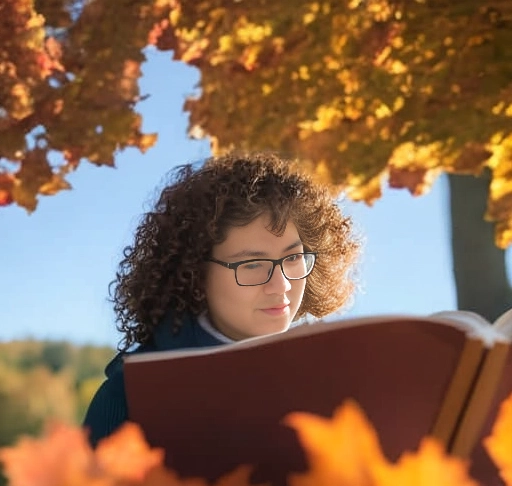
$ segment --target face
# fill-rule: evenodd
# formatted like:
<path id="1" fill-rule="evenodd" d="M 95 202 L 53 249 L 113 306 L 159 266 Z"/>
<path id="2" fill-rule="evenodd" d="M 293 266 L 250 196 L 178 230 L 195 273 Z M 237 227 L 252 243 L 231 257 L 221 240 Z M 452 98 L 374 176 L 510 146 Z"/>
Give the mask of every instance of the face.
<path id="1" fill-rule="evenodd" d="M 226 336 L 236 340 L 282 332 L 288 329 L 301 303 L 307 279 L 289 281 L 284 277 L 280 266 L 276 266 L 271 279 L 266 284 L 255 286 L 240 286 L 236 283 L 234 270 L 209 261 L 206 279 L 206 296 L 210 320 L 215 327 Z M 294 223 L 289 222 L 283 235 L 277 237 L 267 229 L 269 222 L 268 216 L 261 216 L 246 226 L 234 227 L 229 230 L 225 241 L 213 247 L 212 258 L 229 263 L 256 258 L 278 259 L 291 254 L 303 251 L 303 246 Z"/>

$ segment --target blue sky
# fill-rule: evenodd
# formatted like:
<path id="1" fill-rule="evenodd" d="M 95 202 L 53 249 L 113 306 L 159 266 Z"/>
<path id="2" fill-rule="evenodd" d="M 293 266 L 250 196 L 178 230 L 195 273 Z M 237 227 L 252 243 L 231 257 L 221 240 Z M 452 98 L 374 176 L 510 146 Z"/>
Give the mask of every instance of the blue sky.
<path id="1" fill-rule="evenodd" d="M 119 337 L 115 329 L 114 316 L 107 298 L 107 287 L 114 275 L 123 247 L 130 243 L 132 233 L 142 212 L 147 209 L 163 176 L 175 165 L 209 156 L 208 141 L 192 141 L 186 137 L 187 115 L 181 111 L 185 96 L 193 94 L 198 78 L 198 71 L 171 60 L 169 53 L 150 52 L 145 65 L 141 91 L 152 95 L 138 107 L 144 118 L 144 131 L 160 133 L 157 146 L 143 155 L 134 149 L 119 154 L 116 170 L 83 163 L 69 179 L 74 189 L 51 197 L 42 197 L 36 211 L 30 215 L 16 206 L 0 209 L 0 341 L 30 337 L 36 338 L 66 339 L 74 342 L 116 345 Z M 359 267 L 359 290 L 350 308 L 344 310 L 343 317 L 383 313 L 405 313 L 422 314 L 455 308 L 455 297 L 451 269 L 446 181 L 440 178 L 428 195 L 415 199 L 405 191 L 390 190 L 372 207 L 348 201 L 344 206 L 364 239 L 364 251 Z"/>

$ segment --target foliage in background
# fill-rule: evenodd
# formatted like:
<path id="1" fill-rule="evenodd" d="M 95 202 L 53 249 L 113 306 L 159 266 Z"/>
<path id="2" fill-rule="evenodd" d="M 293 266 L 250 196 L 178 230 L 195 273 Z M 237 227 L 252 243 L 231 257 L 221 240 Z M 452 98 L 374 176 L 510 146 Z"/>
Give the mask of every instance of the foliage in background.
<path id="1" fill-rule="evenodd" d="M 356 403 L 349 400 L 335 412 L 332 419 L 304 413 L 294 413 L 285 418 L 286 423 L 295 429 L 306 454 L 310 469 L 303 473 L 289 474 L 288 486 L 409 486 L 413 485 L 460 486 L 478 486 L 469 475 L 467 462 L 447 455 L 434 439 L 424 438 L 416 452 L 406 452 L 394 463 L 389 462 L 383 455 L 376 432 Z M 94 451 L 90 448 L 83 430 L 56 424 L 48 428 L 45 435 L 38 439 L 24 437 L 15 446 L 0 449 L 0 462 L 3 462 L 10 486 L 44 486 L 51 484 L 66 486 L 86 485 L 109 486 L 133 485 L 154 486 L 206 486 L 212 484 L 200 478 L 182 478 L 163 466 L 164 457 L 162 449 L 151 449 L 146 442 L 139 427 L 132 423 L 126 423 L 112 435 L 100 442 Z M 485 443 L 507 486 L 512 486 L 512 450 L 510 446 L 512 435 L 512 396 L 503 405 L 491 435 Z M 213 486 L 249 486 L 250 466 L 241 466 L 233 472 L 216 481 Z"/>
<path id="2" fill-rule="evenodd" d="M 142 50 L 147 44 L 147 35 L 157 18 L 161 18 L 162 11 L 158 1 L 100 0 L 85 2 L 78 0 L 3 0 L 0 4 L 0 139 L 0 206 L 15 202 L 30 211 L 36 208 L 36 194 L 50 195 L 70 187 L 64 176 L 83 160 L 99 165 L 113 165 L 116 152 L 130 146 L 144 151 L 154 143 L 157 135 L 141 133 L 142 118 L 135 110 L 135 104 L 141 99 L 137 80 L 141 76 L 140 65 L 145 59 Z"/>
<path id="3" fill-rule="evenodd" d="M 114 354 L 114 350 L 107 347 L 79 346 L 64 342 L 30 340 L 0 343 L 0 447 L 13 443 L 21 434 L 39 434 L 50 417 L 71 424 L 80 424 L 86 409 L 94 393 L 104 378 L 104 367 Z"/>
<path id="4" fill-rule="evenodd" d="M 84 160 L 97 164 L 113 165 L 117 151 L 132 145 L 144 150 L 153 144 L 156 136 L 141 134 L 141 119 L 134 106 L 143 98 L 137 88 L 144 48 L 151 44 L 162 50 L 174 49 L 174 58 L 198 67 L 201 73 L 201 96 L 187 101 L 184 108 L 190 112 L 190 136 L 210 136 L 214 153 L 234 148 L 275 149 L 306 159 L 317 176 L 347 190 L 351 198 L 371 202 L 380 196 L 382 183 L 386 178 L 392 187 L 406 187 L 414 194 L 424 193 L 440 173 L 479 174 L 487 167 L 492 175 L 486 218 L 496 223 L 496 241 L 501 248 L 512 243 L 512 4 L 507 0 L 467 0 L 459 3 L 436 0 L 299 0 L 292 2 L 217 0 L 94 0 L 87 2 L 76 0 L 4 0 L 0 6 L 0 194 L 0 205 L 15 202 L 33 211 L 37 194 L 52 194 L 68 185 L 63 176 Z"/>
<path id="5" fill-rule="evenodd" d="M 187 101 L 185 107 L 190 113 L 190 133 L 195 136 L 211 135 L 215 153 L 236 147 L 277 149 L 301 156 L 312 163 L 313 169 L 320 177 L 345 189 L 351 198 L 370 203 L 381 196 L 382 181 L 387 179 L 390 187 L 406 187 L 415 195 L 424 193 L 441 172 L 479 175 L 487 167 L 492 175 L 486 218 L 496 223 L 496 241 L 501 248 L 512 244 L 512 4 L 507 0 L 466 0 L 462 2 L 447 2 L 439 0 L 371 0 L 319 1 L 303 0 L 288 4 L 259 0 L 250 2 L 226 0 L 178 1 L 168 26 L 170 43 L 176 58 L 198 67 L 201 72 L 201 96 Z"/>

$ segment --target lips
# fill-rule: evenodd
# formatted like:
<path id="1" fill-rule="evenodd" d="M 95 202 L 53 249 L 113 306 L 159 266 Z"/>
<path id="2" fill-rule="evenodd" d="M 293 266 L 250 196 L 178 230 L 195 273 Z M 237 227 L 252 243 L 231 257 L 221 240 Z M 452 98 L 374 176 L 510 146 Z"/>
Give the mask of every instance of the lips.
<path id="1" fill-rule="evenodd" d="M 282 315 L 286 313 L 289 307 L 289 303 L 282 303 L 284 304 L 279 304 L 271 307 L 260 309 L 265 313 L 273 316 L 277 316 Z"/>

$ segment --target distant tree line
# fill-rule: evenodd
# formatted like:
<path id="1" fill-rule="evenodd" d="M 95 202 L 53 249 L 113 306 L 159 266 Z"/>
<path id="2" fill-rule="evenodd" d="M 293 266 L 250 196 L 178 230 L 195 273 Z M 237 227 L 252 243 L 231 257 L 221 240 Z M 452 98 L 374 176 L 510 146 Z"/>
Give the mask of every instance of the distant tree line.
<path id="1" fill-rule="evenodd" d="M 55 419 L 74 424 L 81 423 L 87 406 L 96 390 L 104 378 L 105 365 L 115 352 L 113 348 L 88 345 L 79 346 L 63 341 L 46 341 L 24 340 L 0 343 L 0 447 L 11 444 L 22 434 L 39 435 L 48 420 Z"/>

